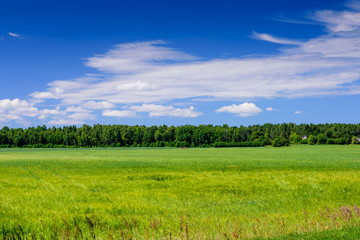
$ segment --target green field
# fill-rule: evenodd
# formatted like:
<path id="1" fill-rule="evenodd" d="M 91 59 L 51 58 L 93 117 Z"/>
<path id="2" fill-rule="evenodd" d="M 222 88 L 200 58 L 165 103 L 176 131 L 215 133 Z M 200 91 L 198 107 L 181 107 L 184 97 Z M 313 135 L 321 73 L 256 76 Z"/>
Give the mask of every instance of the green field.
<path id="1" fill-rule="evenodd" d="M 298 145 L 284 148 L 263 147 L 259 148 L 206 148 L 173 149 L 121 148 L 85 149 L 0 149 L 0 239 L 73 239 L 213 239 L 273 238 L 278 239 L 311 239 L 338 238 L 353 239 L 360 236 L 360 196 L 360 146 L 317 145 L 313 146 Z"/>

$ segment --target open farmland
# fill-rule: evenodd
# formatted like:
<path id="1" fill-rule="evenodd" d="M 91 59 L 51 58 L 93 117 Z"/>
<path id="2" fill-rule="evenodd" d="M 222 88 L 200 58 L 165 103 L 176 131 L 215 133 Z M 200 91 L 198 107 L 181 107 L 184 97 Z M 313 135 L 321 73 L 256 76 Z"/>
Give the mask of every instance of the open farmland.
<path id="1" fill-rule="evenodd" d="M 284 148 L 263 147 L 259 148 L 191 148 L 187 149 L 167 148 L 156 149 L 140 148 L 66 149 L 0 149 L 0 238 L 7 239 L 27 238 L 32 239 L 71 239 L 75 238 L 116 239 L 247 239 L 255 238 L 298 239 L 306 238 L 317 239 L 340 237 L 351 239 L 360 234 L 360 174 L 360 146 L 353 145 L 341 146 L 318 145 L 312 146 L 297 145 Z"/>

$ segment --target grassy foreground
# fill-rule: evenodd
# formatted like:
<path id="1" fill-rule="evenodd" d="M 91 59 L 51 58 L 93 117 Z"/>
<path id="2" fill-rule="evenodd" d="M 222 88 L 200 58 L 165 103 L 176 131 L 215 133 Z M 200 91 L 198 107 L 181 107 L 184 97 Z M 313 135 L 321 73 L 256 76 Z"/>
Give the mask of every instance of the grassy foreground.
<path id="1" fill-rule="evenodd" d="M 253 238 L 260 239 L 268 238 L 281 239 L 353 239 L 360 235 L 360 146 L 306 146 L 302 145 L 283 148 L 264 147 L 260 148 L 192 149 L 129 149 L 117 148 L 93 149 L 0 149 L 0 239 L 93 239 L 249 239 Z"/>

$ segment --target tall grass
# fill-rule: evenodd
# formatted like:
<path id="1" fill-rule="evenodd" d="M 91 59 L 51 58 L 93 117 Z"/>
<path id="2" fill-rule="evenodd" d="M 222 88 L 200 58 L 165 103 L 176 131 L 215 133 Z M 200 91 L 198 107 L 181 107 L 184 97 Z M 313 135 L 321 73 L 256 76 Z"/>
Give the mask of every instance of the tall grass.
<path id="1" fill-rule="evenodd" d="M 360 199 L 360 146 L 295 146 L 281 149 L 269 147 L 259 148 L 199 149 L 18 149 L 8 149 L 0 150 L 0 239 L 187 239 L 229 239 L 278 238 L 288 239 L 307 236 L 325 236 L 329 234 L 352 234 L 359 233 L 360 219 L 359 209 Z"/>

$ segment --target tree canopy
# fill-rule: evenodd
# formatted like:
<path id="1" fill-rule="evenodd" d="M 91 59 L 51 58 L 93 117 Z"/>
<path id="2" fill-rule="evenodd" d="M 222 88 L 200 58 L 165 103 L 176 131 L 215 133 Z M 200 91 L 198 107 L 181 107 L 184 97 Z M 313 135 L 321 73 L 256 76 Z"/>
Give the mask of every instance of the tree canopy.
<path id="1" fill-rule="evenodd" d="M 175 126 L 168 126 L 164 125 L 156 126 L 150 126 L 138 125 L 134 126 L 124 125 L 103 125 L 97 124 L 92 126 L 86 125 L 79 127 L 74 126 L 56 127 L 37 126 L 24 129 L 3 127 L 0 131 L 0 147 L 69 147 L 228 147 L 257 146 L 271 145 L 276 146 L 286 146 L 290 144 L 357 144 L 360 133 L 360 124 L 296 124 L 292 123 L 274 124 L 266 124 L 262 125 L 240 126 L 229 127 L 228 125 L 203 125 L 195 126 L 191 125 Z"/>

